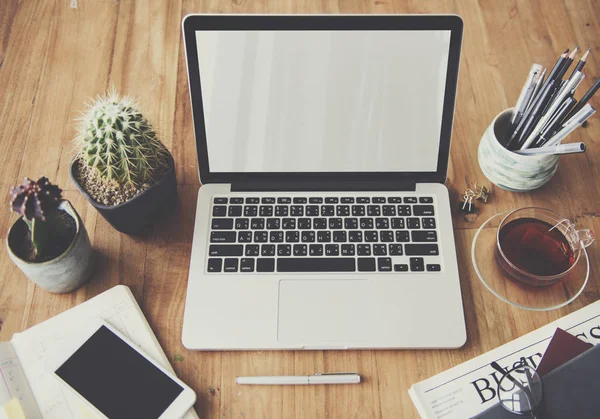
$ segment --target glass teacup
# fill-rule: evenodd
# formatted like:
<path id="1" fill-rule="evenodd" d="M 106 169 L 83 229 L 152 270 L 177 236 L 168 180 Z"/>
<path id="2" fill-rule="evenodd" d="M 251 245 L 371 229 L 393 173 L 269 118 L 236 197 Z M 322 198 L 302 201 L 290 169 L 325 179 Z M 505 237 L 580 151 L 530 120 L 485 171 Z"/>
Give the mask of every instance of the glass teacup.
<path id="1" fill-rule="evenodd" d="M 577 263 L 584 248 L 590 245 L 594 240 L 594 233 L 588 229 L 577 230 L 574 224 L 566 218 L 550 210 L 534 207 L 528 207 L 512 211 L 502 220 L 497 230 L 496 249 L 496 258 L 498 262 L 511 278 L 525 284 L 537 287 L 542 287 L 554 284 L 570 272 Z"/>

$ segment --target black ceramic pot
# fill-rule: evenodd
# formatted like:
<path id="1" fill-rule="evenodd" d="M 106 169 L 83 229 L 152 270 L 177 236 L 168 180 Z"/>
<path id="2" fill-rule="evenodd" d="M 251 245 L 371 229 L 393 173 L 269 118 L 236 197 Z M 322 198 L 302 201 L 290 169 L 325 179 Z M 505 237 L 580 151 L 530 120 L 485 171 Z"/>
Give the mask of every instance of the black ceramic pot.
<path id="1" fill-rule="evenodd" d="M 90 196 L 76 180 L 75 173 L 76 165 L 80 163 L 76 157 L 71 162 L 69 171 L 71 179 L 78 189 L 108 222 L 118 231 L 131 235 L 141 234 L 152 224 L 173 211 L 177 204 L 177 185 L 173 158 L 169 154 L 169 169 L 165 176 L 151 187 L 125 203 L 115 206 L 106 206 L 98 203 Z"/>

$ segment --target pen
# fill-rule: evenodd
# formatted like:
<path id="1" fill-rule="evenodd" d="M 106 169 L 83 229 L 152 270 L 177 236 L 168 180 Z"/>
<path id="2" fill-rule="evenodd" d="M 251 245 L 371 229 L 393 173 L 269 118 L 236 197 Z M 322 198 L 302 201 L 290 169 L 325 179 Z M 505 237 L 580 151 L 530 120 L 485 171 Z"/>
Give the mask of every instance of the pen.
<path id="1" fill-rule="evenodd" d="M 579 101 L 579 102 L 570 112 L 566 117 L 566 118 L 570 118 L 578 112 L 589 100 L 596 92 L 600 87 L 600 78 L 595 81 L 595 82 L 589 90 L 582 97 Z"/>
<path id="2" fill-rule="evenodd" d="M 245 377 L 241 376 L 236 378 L 236 384 L 257 385 L 306 385 L 329 384 L 353 384 L 360 383 L 361 378 L 358 373 L 331 373 L 327 374 L 320 374 L 296 376 L 255 376 Z"/>
<path id="3" fill-rule="evenodd" d="M 525 113 L 529 110 L 531 106 L 534 102 L 541 88 L 544 83 L 544 77 L 546 73 L 546 68 L 544 68 L 542 72 L 539 76 L 535 84 L 533 92 L 527 105 L 525 109 Z"/>
<path id="4" fill-rule="evenodd" d="M 568 144 L 562 144 L 550 147 L 533 148 L 522 150 L 515 151 L 515 153 L 523 155 L 535 155 L 539 156 L 544 155 L 557 155 L 577 153 L 582 153 L 586 151 L 585 143 L 570 143 Z"/>
<path id="5" fill-rule="evenodd" d="M 509 128 L 506 132 L 504 142 L 508 139 L 522 117 L 533 93 L 542 68 L 541 64 L 533 64 L 524 85 L 523 86 L 518 99 L 511 119 Z"/>
<path id="6" fill-rule="evenodd" d="M 538 121 L 541 116 L 541 112 L 544 108 L 550 98 L 551 93 L 556 80 L 550 80 L 549 82 L 541 92 L 539 96 L 538 100 L 521 132 L 518 143 L 517 144 L 517 148 L 521 149 L 526 148 L 530 144 L 525 144 L 521 145 L 521 142 L 527 140 L 530 132 Z M 523 121 L 526 119 L 524 117 Z"/>
<path id="7" fill-rule="evenodd" d="M 563 128 L 550 138 L 542 147 L 547 147 L 554 146 L 558 144 L 567 136 L 577 128 L 591 116 L 597 111 L 589 104 L 587 104 L 578 112 L 563 125 Z"/>
<path id="8" fill-rule="evenodd" d="M 556 111 L 553 116 L 549 119 L 547 123 L 540 132 L 540 137 L 535 146 L 541 146 L 549 138 L 556 128 L 560 127 L 560 122 L 566 114 L 576 101 L 573 97 L 568 97 L 565 100 Z"/>

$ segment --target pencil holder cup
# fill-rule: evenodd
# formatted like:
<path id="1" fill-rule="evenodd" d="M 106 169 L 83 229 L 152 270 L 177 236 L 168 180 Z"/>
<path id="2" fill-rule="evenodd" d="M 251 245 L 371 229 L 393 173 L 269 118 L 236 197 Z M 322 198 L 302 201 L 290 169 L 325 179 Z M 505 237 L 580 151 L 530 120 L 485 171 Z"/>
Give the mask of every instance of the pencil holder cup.
<path id="1" fill-rule="evenodd" d="M 559 156 L 555 155 L 536 156 L 532 155 L 521 155 L 507 149 L 500 142 L 508 129 L 513 108 L 509 108 L 497 115 L 485 132 L 480 142 L 478 150 L 478 159 L 481 170 L 488 180 L 502 189 L 517 192 L 531 191 L 540 187 L 549 181 L 558 168 Z"/>

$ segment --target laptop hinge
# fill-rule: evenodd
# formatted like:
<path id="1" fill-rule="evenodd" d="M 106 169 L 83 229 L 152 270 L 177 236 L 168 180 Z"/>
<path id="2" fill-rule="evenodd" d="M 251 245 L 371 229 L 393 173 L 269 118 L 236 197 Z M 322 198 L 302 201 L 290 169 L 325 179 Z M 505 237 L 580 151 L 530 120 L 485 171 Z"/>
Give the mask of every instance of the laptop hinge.
<path id="1" fill-rule="evenodd" d="M 275 181 L 262 181 L 240 182 L 232 183 L 231 192 L 260 191 L 284 191 L 291 192 L 296 191 L 300 192 L 323 191 L 416 191 L 416 182 L 395 181 L 391 182 L 379 181 L 333 181 L 321 180 L 319 181 L 285 182 Z"/>

